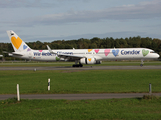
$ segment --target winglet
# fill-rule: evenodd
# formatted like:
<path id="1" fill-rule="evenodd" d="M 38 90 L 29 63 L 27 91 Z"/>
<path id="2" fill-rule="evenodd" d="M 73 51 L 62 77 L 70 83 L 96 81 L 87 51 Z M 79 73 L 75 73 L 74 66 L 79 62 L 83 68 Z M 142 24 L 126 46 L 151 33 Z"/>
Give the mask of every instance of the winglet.
<path id="1" fill-rule="evenodd" d="M 54 54 L 58 54 L 54 52 L 53 52 L 49 46 L 47 44 L 47 47 L 50 53 Z"/>

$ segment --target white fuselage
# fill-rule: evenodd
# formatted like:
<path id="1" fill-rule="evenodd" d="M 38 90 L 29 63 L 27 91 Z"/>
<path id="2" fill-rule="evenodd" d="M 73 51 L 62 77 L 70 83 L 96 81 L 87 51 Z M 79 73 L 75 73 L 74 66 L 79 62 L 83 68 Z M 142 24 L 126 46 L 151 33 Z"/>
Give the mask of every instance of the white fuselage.
<path id="1" fill-rule="evenodd" d="M 40 61 L 52 61 L 65 60 L 67 61 L 70 56 L 81 56 L 85 58 L 93 58 L 98 61 L 107 60 L 139 60 L 156 59 L 160 56 L 156 53 L 154 53 L 154 51 L 150 49 L 144 48 L 114 48 L 112 49 L 75 49 L 57 50 L 51 50 L 55 53 L 57 53 L 58 54 L 53 54 L 48 51 L 50 50 L 35 50 L 25 51 L 21 52 L 22 56 L 14 56 L 13 54 L 13 57 L 16 57 L 24 59 Z M 64 58 L 58 57 L 59 55 L 59 54 L 68 55 Z M 72 60 L 75 61 L 75 59 Z"/>
<path id="2" fill-rule="evenodd" d="M 114 48 L 108 49 L 110 48 L 100 49 L 75 49 L 55 50 L 51 50 L 51 49 L 47 44 L 47 49 L 49 50 L 33 50 L 12 30 L 8 30 L 7 33 L 11 42 L 13 48 L 15 52 L 10 53 L 8 54 L 14 57 L 30 60 L 41 61 L 57 61 L 61 60 L 68 61 L 75 61 L 75 65 L 74 66 L 78 67 L 76 66 L 82 67 L 82 64 L 100 64 L 102 60 L 140 60 L 142 61 L 148 59 L 155 59 L 159 58 L 159 55 L 152 50 L 151 49 L 143 48 Z M 79 65 L 76 64 L 80 63 L 79 64 Z"/>

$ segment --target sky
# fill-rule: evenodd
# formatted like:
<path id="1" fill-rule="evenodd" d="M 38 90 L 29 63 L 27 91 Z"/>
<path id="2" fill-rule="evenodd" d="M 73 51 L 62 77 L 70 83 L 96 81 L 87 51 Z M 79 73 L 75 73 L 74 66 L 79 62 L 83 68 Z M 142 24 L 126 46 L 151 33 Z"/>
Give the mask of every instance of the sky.
<path id="1" fill-rule="evenodd" d="M 109 37 L 118 38 L 122 38 L 138 36 L 144 37 L 157 38 L 161 39 L 161 0 L 0 0 L 0 43 L 9 43 L 10 41 L 7 35 L 6 30 L 13 30 L 20 38 L 26 42 L 34 42 L 38 41 L 45 42 L 51 42 L 57 40 L 71 40 L 83 38 L 91 39 L 94 37 L 104 38 Z"/>

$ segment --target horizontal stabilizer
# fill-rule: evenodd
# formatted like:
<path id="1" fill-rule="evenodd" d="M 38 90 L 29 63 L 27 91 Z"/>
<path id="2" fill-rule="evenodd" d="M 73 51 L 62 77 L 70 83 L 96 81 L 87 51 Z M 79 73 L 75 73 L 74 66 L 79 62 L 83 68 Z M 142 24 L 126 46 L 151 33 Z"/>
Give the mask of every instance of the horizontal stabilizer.
<path id="1" fill-rule="evenodd" d="M 9 52 L 3 51 L 3 53 L 6 53 L 10 56 L 22 56 L 24 55 L 20 53 L 22 52 L 10 52 L 12 53 Z"/>
<path id="2" fill-rule="evenodd" d="M 10 53 L 13 54 L 15 56 L 24 56 L 22 54 L 16 53 Z"/>

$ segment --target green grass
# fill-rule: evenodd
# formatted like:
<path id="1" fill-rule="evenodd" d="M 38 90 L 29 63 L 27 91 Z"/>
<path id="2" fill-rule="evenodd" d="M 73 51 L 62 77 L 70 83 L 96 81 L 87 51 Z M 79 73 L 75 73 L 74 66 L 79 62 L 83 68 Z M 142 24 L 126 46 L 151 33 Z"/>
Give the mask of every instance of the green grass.
<path id="1" fill-rule="evenodd" d="M 161 70 L 83 70 L 61 70 L 57 71 L 35 71 L 37 72 L 31 71 L 0 71 L 0 94 L 16 94 L 16 85 L 19 84 L 20 86 L 20 94 L 39 93 L 92 93 L 125 93 L 138 92 L 136 93 L 144 92 L 148 92 L 149 90 L 149 83 L 153 84 L 152 85 L 152 92 L 161 92 Z M 51 90 L 47 92 L 48 78 L 52 79 L 51 80 Z"/>
<path id="2" fill-rule="evenodd" d="M 111 93 L 142 92 L 148 92 L 149 83 L 152 83 L 152 92 L 161 92 L 160 85 L 161 87 L 161 70 L 61 70 L 57 71 L 0 71 L 0 94 L 16 94 L 16 84 L 20 84 L 20 94 L 50 93 Z M 117 99 L 95 100 L 29 100 L 23 99 L 19 102 L 14 98 L 0 101 L 0 119 L 5 120 L 15 119 L 28 120 L 33 120 L 37 119 L 42 120 L 54 120 L 52 119 L 61 120 L 96 120 L 101 119 L 105 120 L 110 119 L 125 119 L 129 120 L 143 119 L 156 120 L 161 118 L 161 98 L 148 96 L 145 96 L 141 99 Z M 47 92 L 48 78 L 52 79 L 51 80 L 51 90 Z"/>
<path id="3" fill-rule="evenodd" d="M 104 120 L 114 119 L 135 120 L 141 119 L 150 120 L 159 120 L 161 117 L 161 98 L 156 98 L 154 99 L 118 99 L 96 100 L 78 100 L 80 101 L 74 100 L 26 100 L 22 100 L 19 102 L 16 101 L 16 99 L 11 99 L 0 101 L 0 119 L 3 120 L 12 120 L 16 119 L 21 120 L 74 120 L 92 120 L 90 119 L 97 120 L 99 119 Z"/>
<path id="4" fill-rule="evenodd" d="M 56 66 L 71 66 L 75 63 L 73 62 L 36 62 L 32 61 L 30 62 L 0 62 L 0 67 L 41 67 Z M 121 61 L 123 62 L 119 61 L 103 61 L 102 64 L 86 65 L 83 66 L 139 66 L 141 62 L 139 61 L 123 61 L 125 62 Z M 145 61 L 144 64 L 145 66 L 152 65 L 161 65 L 161 62 L 159 61 Z"/>

